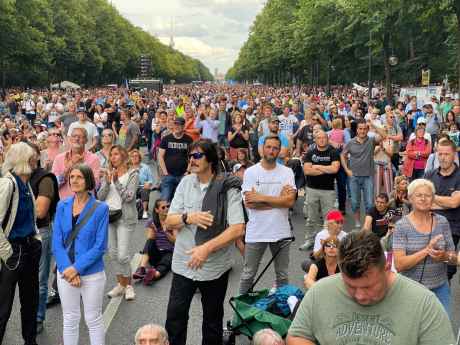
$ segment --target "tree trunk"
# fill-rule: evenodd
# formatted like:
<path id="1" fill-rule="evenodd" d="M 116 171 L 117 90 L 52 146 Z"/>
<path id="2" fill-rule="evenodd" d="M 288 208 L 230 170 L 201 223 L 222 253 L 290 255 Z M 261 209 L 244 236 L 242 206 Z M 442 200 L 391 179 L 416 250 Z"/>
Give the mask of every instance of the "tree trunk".
<path id="1" fill-rule="evenodd" d="M 456 44 L 460 44 L 460 0 L 454 0 L 452 6 L 454 11 L 456 15 L 457 23 L 457 39 L 458 43 Z M 460 46 L 457 46 L 457 92 L 460 92 Z"/>
<path id="2" fill-rule="evenodd" d="M 390 35 L 389 31 L 385 31 L 383 38 L 383 54 L 384 66 L 385 84 L 387 103 L 392 104 L 393 102 L 392 92 L 391 73 L 391 67 L 389 63 L 389 43 Z"/>

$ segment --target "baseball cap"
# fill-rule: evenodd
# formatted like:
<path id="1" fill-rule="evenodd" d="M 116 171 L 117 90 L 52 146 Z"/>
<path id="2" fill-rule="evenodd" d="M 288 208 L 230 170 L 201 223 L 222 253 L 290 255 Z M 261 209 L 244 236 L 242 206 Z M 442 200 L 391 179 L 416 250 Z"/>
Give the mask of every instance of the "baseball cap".
<path id="1" fill-rule="evenodd" d="M 276 121 L 276 122 L 280 122 L 277 116 L 272 116 L 270 119 L 269 123 L 270 121 L 270 123 Z"/>
<path id="2" fill-rule="evenodd" d="M 329 221 L 343 222 L 344 220 L 344 218 L 342 214 L 339 210 L 332 210 L 328 212 L 326 216 L 326 220 Z"/>
<path id="3" fill-rule="evenodd" d="M 175 124 L 185 125 L 185 119 L 181 117 L 176 117 L 174 121 Z"/>
<path id="4" fill-rule="evenodd" d="M 233 166 L 232 170 L 234 174 L 240 170 L 242 168 L 246 166 L 242 165 L 244 164 L 238 163 Z"/>
<path id="5" fill-rule="evenodd" d="M 77 109 L 77 113 L 85 113 L 86 115 L 86 108 L 84 107 L 78 107 Z"/>
<path id="6" fill-rule="evenodd" d="M 425 118 L 423 117 L 421 117 L 417 119 L 417 125 L 420 124 L 425 124 L 427 123 Z"/>

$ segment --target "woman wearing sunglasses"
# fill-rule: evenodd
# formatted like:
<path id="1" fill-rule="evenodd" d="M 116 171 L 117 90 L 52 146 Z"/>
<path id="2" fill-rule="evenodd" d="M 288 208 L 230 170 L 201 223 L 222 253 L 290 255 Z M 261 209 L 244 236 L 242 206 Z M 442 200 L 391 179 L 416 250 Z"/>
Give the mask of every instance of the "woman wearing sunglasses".
<path id="1" fill-rule="evenodd" d="M 340 241 L 336 236 L 329 236 L 326 240 L 322 241 L 322 255 L 320 259 L 311 264 L 310 268 L 308 272 L 304 277 L 304 284 L 307 289 L 311 288 L 317 281 L 321 279 L 335 274 L 340 272 L 339 267 L 337 261 L 337 249 L 339 245 Z"/>
<path id="2" fill-rule="evenodd" d="M 163 277 L 171 270 L 172 258 L 175 240 L 175 233 L 171 230 L 166 228 L 165 222 L 169 209 L 169 202 L 160 198 L 155 201 L 152 220 L 147 223 L 146 228 L 146 234 L 147 240 L 145 244 L 140 264 L 133 276 L 134 280 L 138 281 L 142 280 L 145 285 L 150 285 L 155 281 Z"/>
<path id="3" fill-rule="evenodd" d="M 40 152 L 40 157 L 41 167 L 46 170 L 51 171 L 52 166 L 55 159 L 57 155 L 63 151 L 62 138 L 59 130 L 53 128 L 49 130 L 48 135 L 46 141 L 46 148 Z"/>

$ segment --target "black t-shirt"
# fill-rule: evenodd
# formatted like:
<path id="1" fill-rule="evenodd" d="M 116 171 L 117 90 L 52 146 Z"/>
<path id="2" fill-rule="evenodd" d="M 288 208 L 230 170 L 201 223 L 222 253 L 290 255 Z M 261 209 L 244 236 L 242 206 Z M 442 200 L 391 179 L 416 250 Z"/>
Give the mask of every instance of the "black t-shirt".
<path id="1" fill-rule="evenodd" d="M 303 160 L 306 163 L 311 163 L 314 165 L 322 165 L 327 166 L 331 165 L 335 161 L 339 161 L 339 155 L 336 149 L 329 145 L 326 150 L 322 151 L 318 150 L 316 146 L 305 153 Z M 323 174 L 318 176 L 312 176 L 306 175 L 306 181 L 309 188 L 325 190 L 334 190 L 334 182 L 336 174 Z"/>
<path id="2" fill-rule="evenodd" d="M 229 142 L 229 146 L 233 148 L 248 148 L 249 146 L 249 142 L 246 140 L 244 138 L 242 133 L 243 133 L 249 129 L 245 126 L 242 126 L 240 133 L 239 133 L 234 137 L 232 141 Z M 230 131 L 232 134 L 236 132 L 236 130 L 233 126 L 230 130 Z"/>
<path id="3" fill-rule="evenodd" d="M 185 134 L 180 138 L 176 138 L 173 134 L 169 134 L 164 137 L 161 141 L 160 148 L 165 150 L 165 157 L 164 157 L 166 168 L 169 174 L 173 176 L 182 176 L 186 172 L 188 163 L 188 150 L 190 145 L 193 141 L 189 136 Z"/>
<path id="4" fill-rule="evenodd" d="M 388 230 L 388 224 L 391 218 L 393 217 L 394 213 L 389 207 L 384 213 L 380 213 L 375 207 L 372 207 L 367 214 L 367 215 L 372 217 L 372 232 L 374 233 L 381 238 L 385 236 Z"/>
<path id="5" fill-rule="evenodd" d="M 450 176 L 443 176 L 439 173 L 439 169 L 433 170 L 428 172 L 424 177 L 429 180 L 435 185 L 436 195 L 443 196 L 451 196 L 452 193 L 456 191 L 460 191 L 460 170 L 457 166 Z M 435 213 L 445 216 L 447 219 L 451 228 L 452 233 L 460 237 L 460 207 L 456 208 L 443 210 L 435 210 Z"/>
<path id="6" fill-rule="evenodd" d="M 301 141 L 302 145 L 301 149 L 304 153 L 305 152 L 307 151 L 309 146 L 313 143 L 313 127 L 310 125 L 306 125 L 300 129 L 297 135 L 297 139 Z"/>

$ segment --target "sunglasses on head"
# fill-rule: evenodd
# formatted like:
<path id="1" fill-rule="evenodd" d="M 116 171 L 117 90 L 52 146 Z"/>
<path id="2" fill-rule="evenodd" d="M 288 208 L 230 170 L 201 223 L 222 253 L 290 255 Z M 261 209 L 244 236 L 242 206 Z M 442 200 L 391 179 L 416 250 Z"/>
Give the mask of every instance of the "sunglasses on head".
<path id="1" fill-rule="evenodd" d="M 205 155 L 204 153 L 200 152 L 197 152 L 189 154 L 189 159 L 194 158 L 192 159 L 198 160 L 204 157 Z"/>

